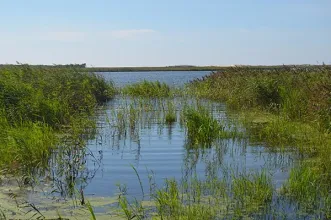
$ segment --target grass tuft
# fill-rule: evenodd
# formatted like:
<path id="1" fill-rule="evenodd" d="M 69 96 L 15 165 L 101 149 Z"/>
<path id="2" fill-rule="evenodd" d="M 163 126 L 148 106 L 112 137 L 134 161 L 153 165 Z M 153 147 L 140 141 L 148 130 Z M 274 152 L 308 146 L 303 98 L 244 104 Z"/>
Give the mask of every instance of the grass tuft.
<path id="1" fill-rule="evenodd" d="M 168 97 L 172 95 L 171 90 L 169 86 L 165 83 L 162 83 L 158 81 L 154 82 L 149 82 L 151 81 L 143 80 L 145 81 L 126 86 L 121 91 L 123 94 L 131 96 L 136 96 L 152 98 L 159 97 Z"/>
<path id="2" fill-rule="evenodd" d="M 185 121 L 187 129 L 188 140 L 190 144 L 195 145 L 201 145 L 210 146 L 214 140 L 218 137 L 220 132 L 223 128 L 219 124 L 216 119 L 213 118 L 209 112 L 205 109 L 201 107 L 198 110 L 191 108 L 186 109 L 185 114 L 184 112 Z"/>

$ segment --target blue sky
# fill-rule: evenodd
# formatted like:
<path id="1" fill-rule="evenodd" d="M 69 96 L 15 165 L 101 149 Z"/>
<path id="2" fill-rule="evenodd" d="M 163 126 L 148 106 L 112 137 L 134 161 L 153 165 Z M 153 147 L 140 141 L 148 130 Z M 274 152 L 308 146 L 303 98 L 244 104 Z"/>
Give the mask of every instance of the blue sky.
<path id="1" fill-rule="evenodd" d="M 331 63 L 331 0 L 198 0 L 169 0 L 165 1 L 155 0 L 56 0 L 0 0 L 0 63 L 15 63 L 16 61 L 33 64 L 47 64 L 86 63 L 90 66 L 144 66 L 189 65 L 276 64 Z"/>

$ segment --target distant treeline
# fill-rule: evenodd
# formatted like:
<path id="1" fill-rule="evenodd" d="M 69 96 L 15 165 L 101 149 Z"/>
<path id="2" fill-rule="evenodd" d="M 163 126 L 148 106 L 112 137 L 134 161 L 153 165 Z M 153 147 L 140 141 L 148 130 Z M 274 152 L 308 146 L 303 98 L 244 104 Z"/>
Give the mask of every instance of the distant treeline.
<path id="1" fill-rule="evenodd" d="M 17 61 L 17 64 L 0 64 L 0 68 L 6 67 L 10 67 L 21 66 L 27 65 L 31 67 L 41 67 L 46 68 L 44 67 L 55 68 L 86 68 L 86 63 L 80 64 L 72 64 L 56 65 L 58 64 L 50 65 L 31 65 L 19 63 Z"/>

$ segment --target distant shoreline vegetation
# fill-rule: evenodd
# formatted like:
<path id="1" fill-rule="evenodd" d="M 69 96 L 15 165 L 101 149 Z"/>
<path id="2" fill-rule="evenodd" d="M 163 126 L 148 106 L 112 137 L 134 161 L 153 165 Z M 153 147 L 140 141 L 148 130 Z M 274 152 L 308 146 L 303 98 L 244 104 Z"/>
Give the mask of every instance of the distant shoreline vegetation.
<path id="1" fill-rule="evenodd" d="M 165 71 L 217 71 L 231 69 L 238 67 L 242 68 L 255 69 L 273 69 L 282 68 L 285 66 L 294 68 L 298 67 L 303 68 L 303 67 L 310 68 L 314 68 L 320 66 L 331 66 L 331 65 L 324 65 L 326 64 L 316 65 L 305 64 L 295 65 L 242 65 L 220 66 L 204 66 L 182 65 L 154 67 L 86 67 L 86 63 L 82 64 L 76 64 L 54 65 L 29 65 L 35 67 L 40 67 L 63 68 L 83 68 L 90 72 L 130 72 Z M 0 64 L 0 69 L 5 67 L 21 65 L 20 63 L 16 64 Z"/>

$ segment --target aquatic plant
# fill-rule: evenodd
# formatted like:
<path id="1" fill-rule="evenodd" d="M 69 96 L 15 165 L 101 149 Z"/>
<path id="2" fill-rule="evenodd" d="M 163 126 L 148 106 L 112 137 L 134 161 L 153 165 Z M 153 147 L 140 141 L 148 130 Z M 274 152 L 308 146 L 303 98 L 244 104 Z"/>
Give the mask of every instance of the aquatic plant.
<path id="1" fill-rule="evenodd" d="M 266 174 L 264 170 L 260 173 L 254 173 L 250 175 L 241 177 L 237 177 L 233 178 L 232 191 L 234 195 L 234 199 L 239 202 L 238 203 L 239 208 L 243 210 L 243 212 L 249 212 L 247 213 L 257 212 L 259 208 L 271 202 L 272 197 L 273 193 L 273 188 L 271 180 Z"/>
<path id="2" fill-rule="evenodd" d="M 201 144 L 202 145 L 210 146 L 214 140 L 218 137 L 220 132 L 223 128 L 211 115 L 207 110 L 201 107 L 197 110 L 192 108 L 186 109 L 186 110 L 184 114 L 185 118 L 185 122 L 187 129 L 188 141 L 193 145 Z"/>
<path id="3" fill-rule="evenodd" d="M 126 86 L 127 87 L 122 88 L 121 92 L 126 95 L 132 96 L 149 97 L 147 98 L 160 97 L 169 97 L 171 94 L 171 90 L 169 86 L 165 83 L 162 83 L 158 81 L 154 82 L 149 82 L 151 81 L 143 80 L 145 81 L 141 82 Z"/>
<path id="4" fill-rule="evenodd" d="M 283 192 L 296 206 L 298 211 L 303 215 L 312 215 L 321 218 L 329 218 L 331 214 L 330 207 L 330 172 L 331 138 L 330 134 L 331 122 L 330 112 L 331 98 L 331 70 L 329 66 L 310 67 L 283 66 L 283 68 L 271 69 L 234 68 L 214 73 L 202 80 L 196 80 L 188 86 L 192 93 L 200 97 L 226 102 L 229 108 L 241 113 L 241 119 L 249 138 L 253 142 L 263 143 L 268 146 L 272 146 L 274 150 L 291 148 L 299 151 L 302 156 L 299 165 L 292 169 L 288 182 L 283 188 Z"/>
<path id="5" fill-rule="evenodd" d="M 91 215 L 92 220 L 96 220 L 96 218 L 92 205 L 91 206 L 90 202 L 86 202 L 88 203 L 86 204 L 89 211 Z"/>
<path id="6" fill-rule="evenodd" d="M 50 154 L 50 150 L 55 147 L 60 139 L 58 138 L 62 132 L 67 133 L 71 129 L 71 133 L 77 136 L 83 132 L 86 128 L 93 124 L 89 117 L 94 113 L 97 104 L 113 97 L 114 93 L 114 88 L 112 84 L 106 82 L 103 78 L 92 73 L 85 72 L 81 69 L 69 68 L 44 68 L 34 67 L 27 65 L 4 67 L 0 69 L 0 152 L 0 167 L 4 169 L 8 172 L 17 172 L 24 171 L 28 173 L 41 167 L 47 166 L 47 160 Z"/>
<path id="7" fill-rule="evenodd" d="M 165 119 L 166 123 L 171 124 L 175 122 L 176 122 L 177 115 L 176 114 L 176 110 L 173 102 L 169 100 L 167 102 L 167 108 L 165 114 Z"/>
<path id="8" fill-rule="evenodd" d="M 331 70 L 329 66 L 313 67 L 285 67 L 281 68 L 264 70 L 263 69 L 245 68 L 237 67 L 220 72 L 216 72 L 210 75 L 203 80 L 197 80 L 192 82 L 189 86 L 191 92 L 200 97 L 210 98 L 215 100 L 226 101 L 229 107 L 236 109 L 258 108 L 273 113 L 279 114 L 290 120 L 296 120 L 305 122 L 316 121 L 319 128 L 325 131 L 329 131 L 329 123 L 324 121 L 329 117 L 325 116 L 329 114 L 328 107 L 330 103 L 331 79 Z"/>
<path id="9" fill-rule="evenodd" d="M 251 173 L 247 174 L 239 173 L 238 176 L 233 176 L 232 181 L 221 180 L 217 177 L 208 176 L 207 180 L 201 180 L 196 176 L 189 179 L 183 179 L 181 182 L 174 179 L 166 179 L 163 185 L 155 189 L 152 194 L 148 203 L 153 207 L 142 207 L 144 213 L 148 213 L 146 217 L 150 219 L 200 219 L 239 218 L 248 217 L 259 212 L 263 213 L 264 209 L 271 201 L 274 192 L 272 186 L 270 177 L 264 172 L 259 173 Z M 133 213 L 137 213 L 135 205 L 131 206 L 129 201 L 125 198 L 119 198 L 119 202 L 127 218 L 134 217 Z M 135 199 L 133 203 L 142 204 Z M 156 212 L 153 211 L 155 206 Z"/>

